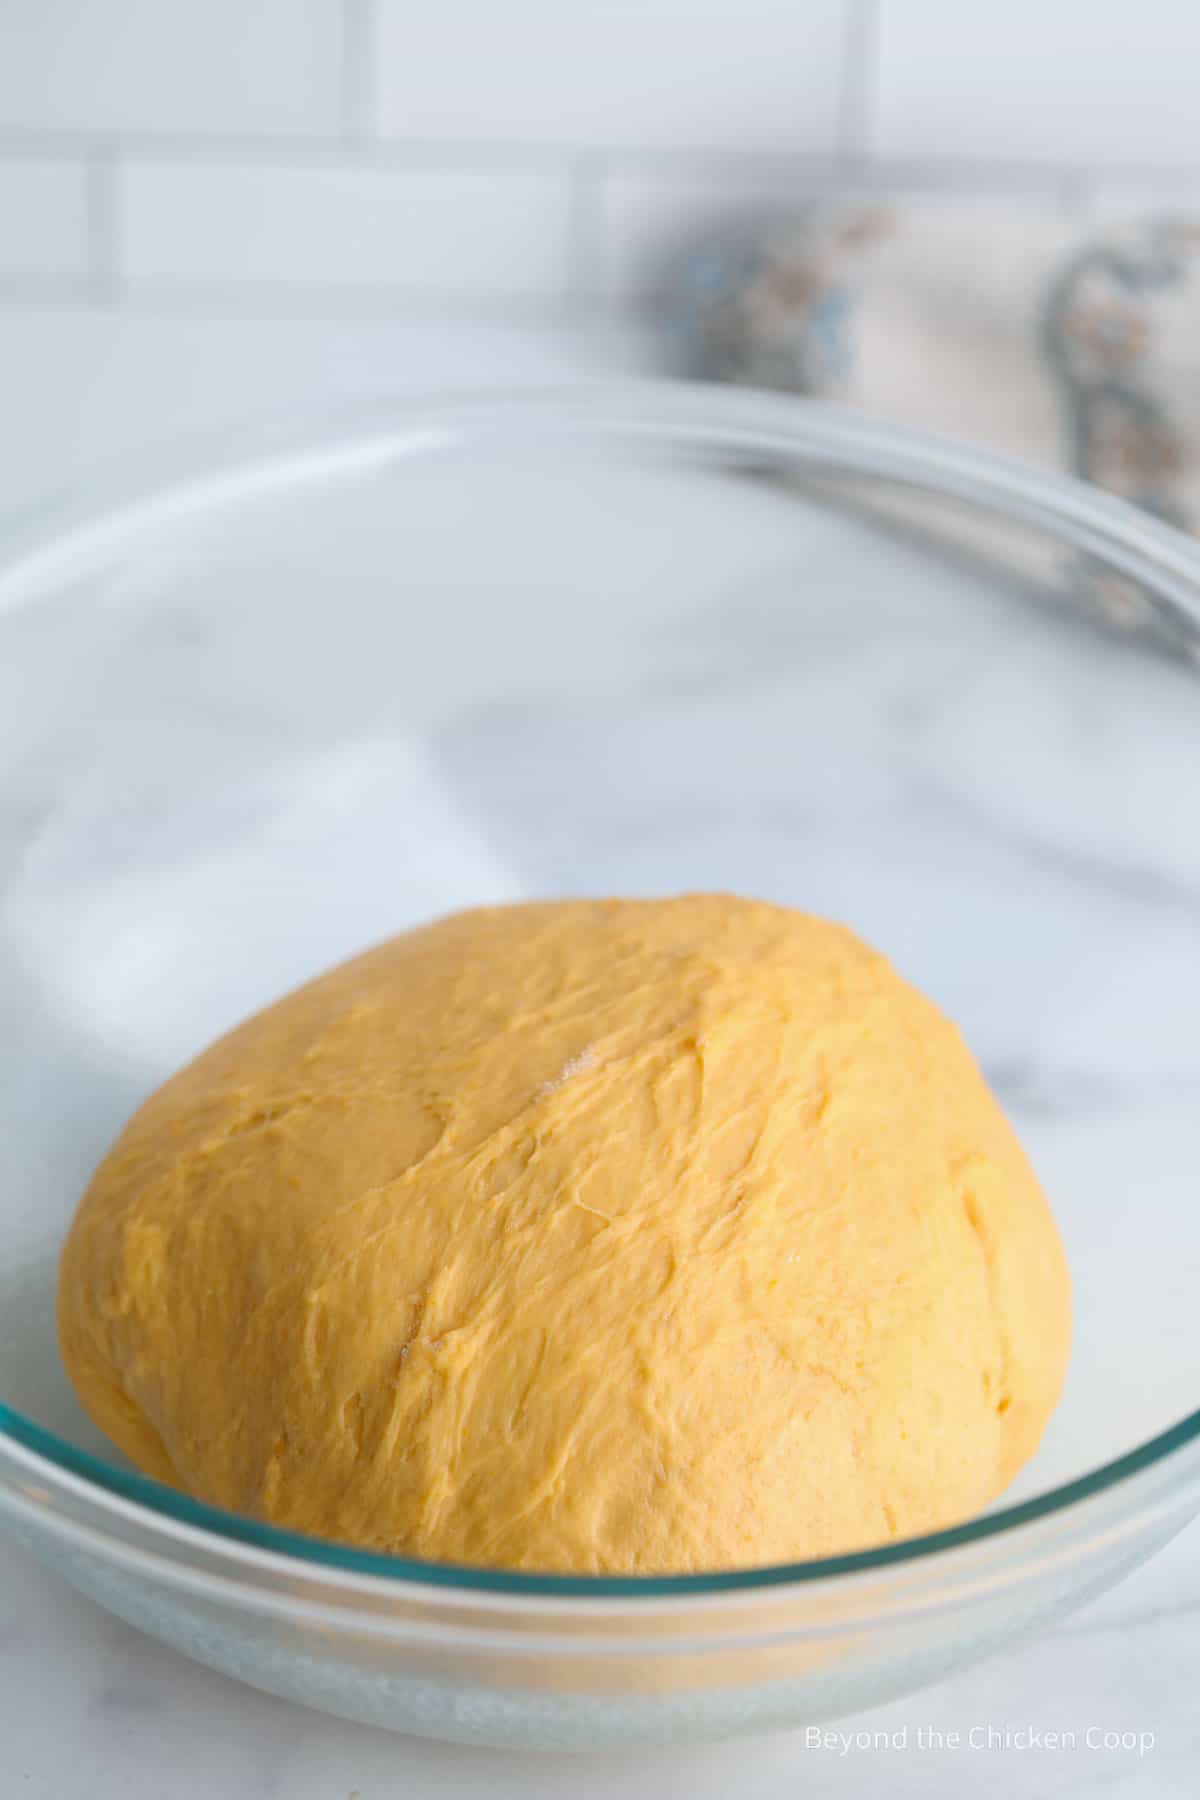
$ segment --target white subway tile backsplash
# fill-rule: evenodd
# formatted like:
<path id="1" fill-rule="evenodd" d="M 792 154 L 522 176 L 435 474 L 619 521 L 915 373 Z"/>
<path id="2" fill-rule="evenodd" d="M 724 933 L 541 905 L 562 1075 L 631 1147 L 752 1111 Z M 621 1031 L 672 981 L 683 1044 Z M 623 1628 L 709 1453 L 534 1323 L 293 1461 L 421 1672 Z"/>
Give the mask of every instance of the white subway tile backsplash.
<path id="1" fill-rule="evenodd" d="M 338 0 L 4 0 L 0 16 L 0 129 L 65 133 L 164 132 L 255 134 L 331 133 L 337 128 L 340 99 L 341 20 Z"/>
<path id="2" fill-rule="evenodd" d="M 372 289 L 429 295 L 470 294 L 507 298 L 561 298 L 566 291 L 569 193 L 567 173 L 513 166 L 506 169 L 213 163 L 141 159 L 128 163 L 120 172 L 118 194 L 118 270 L 127 281 L 251 288 L 298 286 L 343 293 Z"/>
<path id="3" fill-rule="evenodd" d="M 798 153 L 831 151 L 837 136 L 848 0 L 565 0 L 441 0 L 427 7 L 406 0 L 378 0 L 376 124 L 383 136 L 410 139 L 602 147 Z"/>
<path id="4" fill-rule="evenodd" d="M 0 160 L 0 275 L 50 277 L 85 276 L 89 265 L 88 173 L 83 159 L 51 159 L 19 155 Z"/>
<path id="5" fill-rule="evenodd" d="M 1200 83 L 1200 6 L 1193 0 L 1064 0 L 1037 7 L 998 0 L 878 0 L 870 148 L 879 156 L 1098 163 L 1200 162 L 1200 127 L 1196 98 Z"/>
<path id="6" fill-rule="evenodd" d="M 0 0 L 0 280 L 87 281 L 111 305 L 129 288 L 174 296 L 309 294 L 324 304 L 396 297 L 641 301 L 659 294 L 689 242 L 762 214 L 777 215 L 823 191 L 1037 190 L 1061 203 L 1124 183 L 1141 193 L 1170 188 L 1163 209 L 1187 212 L 1200 185 L 1200 128 L 1193 99 L 1200 74 L 1200 0 L 1059 0 L 1051 7 L 1001 0 L 497 0 L 31 0 Z"/>

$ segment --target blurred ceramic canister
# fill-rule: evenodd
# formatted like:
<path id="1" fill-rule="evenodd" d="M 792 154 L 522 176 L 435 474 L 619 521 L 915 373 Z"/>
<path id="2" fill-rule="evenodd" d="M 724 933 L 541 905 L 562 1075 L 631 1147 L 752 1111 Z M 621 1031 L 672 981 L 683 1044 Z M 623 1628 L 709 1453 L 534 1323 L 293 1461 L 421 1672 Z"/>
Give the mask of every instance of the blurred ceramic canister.
<path id="1" fill-rule="evenodd" d="M 688 377 L 835 398 L 846 388 L 852 363 L 856 270 L 864 249 L 889 229 L 889 214 L 879 206 L 818 203 L 787 216 L 730 226 L 694 244 L 676 265 L 668 283 L 670 317 L 676 334 L 680 373 Z"/>

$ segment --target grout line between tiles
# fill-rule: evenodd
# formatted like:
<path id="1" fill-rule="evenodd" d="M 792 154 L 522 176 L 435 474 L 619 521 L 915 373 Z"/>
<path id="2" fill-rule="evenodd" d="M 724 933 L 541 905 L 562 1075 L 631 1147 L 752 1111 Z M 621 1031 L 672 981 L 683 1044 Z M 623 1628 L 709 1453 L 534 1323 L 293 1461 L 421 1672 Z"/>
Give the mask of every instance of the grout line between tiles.
<path id="1" fill-rule="evenodd" d="M 0 304 L 18 305 L 58 303 L 82 304 L 93 308 L 97 297 L 92 283 L 88 275 L 51 275 L 5 272 L 0 278 Z"/>
<path id="2" fill-rule="evenodd" d="M 341 62 L 339 84 L 339 117 L 341 141 L 348 146 L 359 146 L 372 139 L 375 83 L 376 12 L 374 0 L 341 0 Z"/>
<path id="3" fill-rule="evenodd" d="M 753 179 L 759 176 L 851 178 L 892 186 L 968 189 L 974 186 L 1056 184 L 1069 179 L 1163 187 L 1200 184 L 1200 161 L 1160 163 L 1072 163 L 1040 159 L 882 158 L 848 147 L 830 154 L 734 153 L 696 146 L 675 148 L 615 146 L 598 141 L 580 144 L 418 139 L 228 135 L 210 138 L 198 133 L 45 133 L 0 129 L 0 157 L 89 157 L 103 149 L 120 158 L 188 162 L 216 167 L 233 163 L 261 163 L 298 168 L 327 165 L 455 168 L 544 167 L 566 174 L 580 157 L 596 158 L 615 174 L 719 175 Z"/>
<path id="4" fill-rule="evenodd" d="M 146 278 L 118 279 L 105 296 L 122 311 L 163 315 L 340 319 L 365 318 L 402 321 L 423 316 L 456 323 L 480 320 L 535 325 L 571 323 L 573 308 L 564 293 L 512 294 L 481 288 L 423 290 L 396 286 L 351 284 L 320 287 L 293 282 L 179 281 Z M 94 303 L 97 295 L 87 278 L 51 278 L 0 276 L 0 302 L 47 298 L 80 299 Z"/>
<path id="5" fill-rule="evenodd" d="M 95 301 L 111 301 L 116 289 L 118 274 L 118 235 L 117 212 L 118 154 L 113 146 L 105 144 L 95 147 L 88 160 L 86 174 L 86 205 L 89 291 Z"/>
<path id="6" fill-rule="evenodd" d="M 871 133 L 872 113 L 875 94 L 878 0 L 848 0 L 843 44 L 841 85 L 837 113 L 837 144 L 839 155 L 844 158 L 867 157 Z"/>

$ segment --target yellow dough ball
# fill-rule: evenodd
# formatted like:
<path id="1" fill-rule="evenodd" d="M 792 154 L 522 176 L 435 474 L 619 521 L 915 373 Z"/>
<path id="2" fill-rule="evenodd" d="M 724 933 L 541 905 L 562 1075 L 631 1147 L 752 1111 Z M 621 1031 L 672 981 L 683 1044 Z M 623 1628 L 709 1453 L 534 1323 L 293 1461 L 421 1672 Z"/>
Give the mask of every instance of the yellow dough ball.
<path id="1" fill-rule="evenodd" d="M 127 1126 L 82 1200 L 60 1262 L 59 1323 L 65 1366 L 94 1421 L 144 1470 L 212 1503 L 304 1532 L 409 1556 L 532 1570 L 642 1573 L 728 1569 L 836 1553 L 943 1526 L 983 1508 L 1031 1454 L 1059 1394 L 1069 1339 L 1068 1275 L 1050 1212 L 1025 1158 L 955 1028 L 851 932 L 801 913 L 725 895 L 662 900 L 543 903 L 468 912 L 393 939 L 318 979 L 232 1031 L 152 1096 Z"/>

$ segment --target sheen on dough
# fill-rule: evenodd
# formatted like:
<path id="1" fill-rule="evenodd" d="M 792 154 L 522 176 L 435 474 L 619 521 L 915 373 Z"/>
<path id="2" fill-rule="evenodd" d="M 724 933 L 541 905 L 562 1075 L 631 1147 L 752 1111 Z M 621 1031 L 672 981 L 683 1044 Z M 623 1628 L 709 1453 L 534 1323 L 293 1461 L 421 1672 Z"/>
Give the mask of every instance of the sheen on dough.
<path id="1" fill-rule="evenodd" d="M 707 894 L 669 900 L 538 903 L 466 912 L 396 938 L 328 973 L 233 1030 L 155 1093 L 127 1125 L 82 1200 L 60 1260 L 59 1327 L 65 1365 L 89 1414 L 137 1465 L 208 1502 L 306 1533 L 408 1556 L 527 1570 L 641 1573 L 727 1569 L 837 1553 L 944 1526 L 984 1507 L 1032 1453 L 1061 1388 L 1069 1336 L 1068 1273 L 1049 1209 L 1022 1151 L 956 1030 L 882 958 L 842 927 L 770 904 Z"/>

